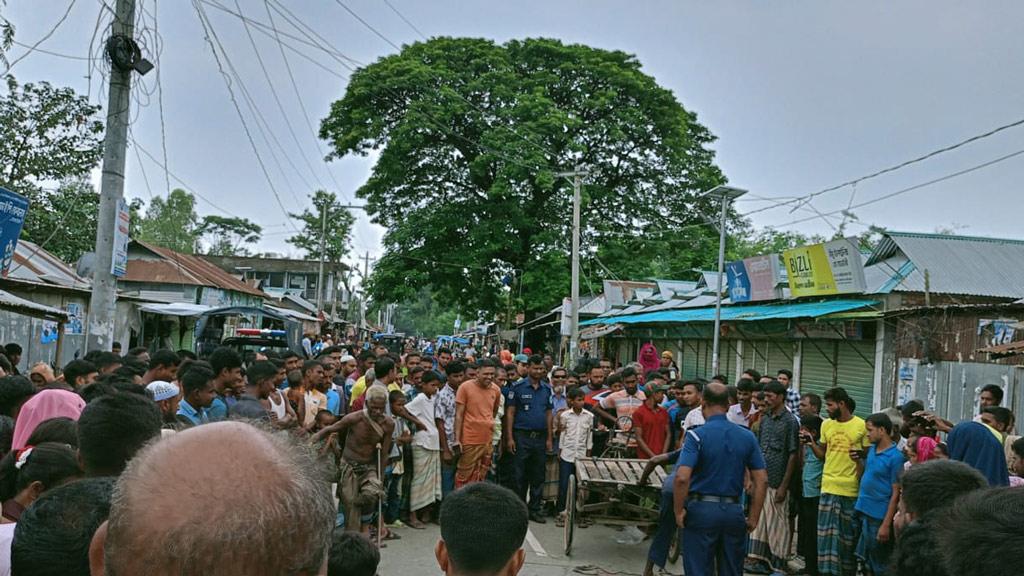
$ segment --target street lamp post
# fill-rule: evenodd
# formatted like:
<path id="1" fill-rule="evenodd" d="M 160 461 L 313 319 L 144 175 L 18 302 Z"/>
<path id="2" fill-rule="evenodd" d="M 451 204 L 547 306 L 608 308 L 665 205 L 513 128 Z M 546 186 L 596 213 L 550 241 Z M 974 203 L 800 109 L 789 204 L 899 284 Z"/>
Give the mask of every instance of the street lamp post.
<path id="1" fill-rule="evenodd" d="M 725 256 L 727 208 L 729 203 L 747 193 L 746 190 L 728 186 L 720 185 L 706 192 L 704 196 L 709 196 L 720 200 L 721 208 L 719 225 L 720 231 L 717 276 L 716 304 L 715 308 L 712 361 L 712 376 L 717 375 L 719 370 L 720 333 L 721 329 L 721 310 Z"/>

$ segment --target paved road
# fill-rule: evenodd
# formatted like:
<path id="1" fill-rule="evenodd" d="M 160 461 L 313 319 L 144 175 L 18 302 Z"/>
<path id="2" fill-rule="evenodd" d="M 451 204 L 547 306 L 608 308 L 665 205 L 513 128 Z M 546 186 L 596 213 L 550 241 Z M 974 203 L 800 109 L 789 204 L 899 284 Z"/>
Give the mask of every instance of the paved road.
<path id="1" fill-rule="evenodd" d="M 526 563 L 520 574 L 524 576 L 578 576 L 582 574 L 590 574 L 596 576 L 625 576 L 641 574 L 645 563 L 649 540 L 633 545 L 620 544 L 614 539 L 619 533 L 613 528 L 595 525 L 585 529 L 577 529 L 571 558 L 563 554 L 562 528 L 556 527 L 551 518 L 544 526 L 532 522 L 524 547 L 526 551 Z M 403 540 L 387 542 L 388 546 L 382 550 L 382 561 L 378 572 L 383 576 L 390 576 L 398 574 L 412 574 L 435 575 L 440 574 L 434 555 L 434 546 L 439 538 L 439 528 L 432 525 L 424 531 L 404 528 L 396 530 Z M 602 569 L 597 571 L 574 572 L 574 567 L 591 566 Z M 681 565 L 669 565 L 668 573 L 678 574 L 682 573 Z"/>

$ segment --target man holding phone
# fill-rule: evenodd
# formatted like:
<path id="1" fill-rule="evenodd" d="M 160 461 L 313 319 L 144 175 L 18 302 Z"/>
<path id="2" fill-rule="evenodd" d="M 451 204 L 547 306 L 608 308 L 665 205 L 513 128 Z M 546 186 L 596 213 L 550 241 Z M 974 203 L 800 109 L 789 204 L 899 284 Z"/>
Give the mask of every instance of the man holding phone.
<path id="1" fill-rule="evenodd" d="M 842 387 L 835 387 L 825 392 L 826 409 L 830 418 L 822 424 L 820 442 L 809 444 L 815 456 L 824 461 L 817 526 L 818 546 L 818 570 L 821 575 L 856 576 L 857 564 L 855 555 L 856 537 L 856 527 L 853 516 L 854 508 L 859 491 L 859 479 L 857 461 L 864 458 L 865 450 L 869 444 L 864 420 L 853 415 L 856 403 Z"/>

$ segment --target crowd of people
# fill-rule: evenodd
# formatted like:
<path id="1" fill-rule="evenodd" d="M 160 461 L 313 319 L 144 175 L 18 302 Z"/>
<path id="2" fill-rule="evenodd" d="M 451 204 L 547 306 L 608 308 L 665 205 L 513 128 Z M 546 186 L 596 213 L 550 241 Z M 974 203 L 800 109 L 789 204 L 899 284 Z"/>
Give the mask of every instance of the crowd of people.
<path id="1" fill-rule="evenodd" d="M 748 369 L 739 380 L 682 378 L 670 352 L 643 350 L 637 362 L 617 366 L 607 359 L 585 359 L 572 368 L 557 366 L 550 355 L 407 347 L 399 353 L 369 343 L 337 345 L 319 340 L 314 350 L 244 352 L 221 346 L 202 359 L 185 350 L 94 351 L 65 365 L 58 376 L 44 363 L 20 373 L 20 347 L 10 343 L 0 355 L 0 575 L 70 574 L 375 574 L 380 553 L 402 530 L 441 524 L 437 563 L 448 574 L 515 574 L 523 564 L 522 545 L 528 522 L 565 524 L 568 486 L 578 460 L 596 455 L 647 459 L 643 484 L 657 465 L 672 470 L 661 489 L 658 527 L 653 530 L 645 574 L 665 565 L 671 543 L 678 538 L 687 574 L 794 573 L 838 575 L 1013 573 L 1008 546 L 1018 540 L 1024 491 L 996 487 L 1024 485 L 1024 439 L 1013 435 L 1015 423 L 999 385 L 982 388 L 978 418 L 955 424 L 930 413 L 918 400 L 861 419 L 854 399 L 840 387 L 821 395 L 795 391 L 788 369 L 769 376 Z M 575 521 L 584 529 L 591 521 L 579 513 Z"/>
<path id="2" fill-rule="evenodd" d="M 445 429 L 444 419 L 422 408 L 442 383 L 450 388 L 450 371 L 420 368 L 416 351 L 397 357 L 382 347 L 322 346 L 313 358 L 290 351 L 244 353 L 222 346 L 200 360 L 187 350 L 96 350 L 66 364 L 58 375 L 43 363 L 29 368 L 30 378 L 20 374 L 20 347 L 11 343 L 0 357 L 0 575 L 234 574 L 364 576 L 375 575 L 384 539 L 398 539 L 384 524 L 399 525 L 398 514 L 408 514 L 409 489 L 402 490 L 403 456 L 411 457 L 414 432 L 422 445 L 426 430 Z M 436 552 L 438 564 L 446 574 L 516 573 L 523 562 L 522 547 L 529 515 L 525 504 L 511 491 L 492 483 L 474 482 L 491 460 L 474 447 L 491 442 L 481 436 L 479 398 L 487 398 L 487 386 L 478 384 L 459 395 L 456 418 L 461 427 L 444 460 L 434 448 L 436 496 L 418 487 L 443 535 Z M 441 469 L 466 453 L 456 479 L 461 489 L 441 500 Z M 481 554 L 474 539 L 483 534 L 495 535 L 485 555 Z M 493 368 L 481 370 L 484 379 L 496 376 Z"/>

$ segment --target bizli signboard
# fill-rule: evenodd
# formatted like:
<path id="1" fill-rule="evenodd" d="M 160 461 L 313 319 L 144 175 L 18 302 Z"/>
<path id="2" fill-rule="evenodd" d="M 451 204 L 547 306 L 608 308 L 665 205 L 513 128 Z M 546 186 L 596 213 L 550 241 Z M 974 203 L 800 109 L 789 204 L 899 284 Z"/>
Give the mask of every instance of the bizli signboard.
<path id="1" fill-rule="evenodd" d="M 781 297 L 777 288 L 779 273 L 778 254 L 770 254 L 743 259 L 745 260 L 731 262 L 726 265 L 729 297 L 732 303 L 771 300 Z"/>
<path id="2" fill-rule="evenodd" d="M 866 288 L 862 258 L 854 240 L 845 238 L 825 243 L 799 247 L 783 252 L 783 258 L 788 274 L 788 279 L 792 298 L 864 292 Z"/>
<path id="3" fill-rule="evenodd" d="M 0 276 L 7 277 L 9 271 L 14 258 L 17 242 L 23 226 L 29 203 L 25 197 L 4 188 L 0 187 L 0 248 L 2 248 L 2 265 L 0 265 Z"/>

